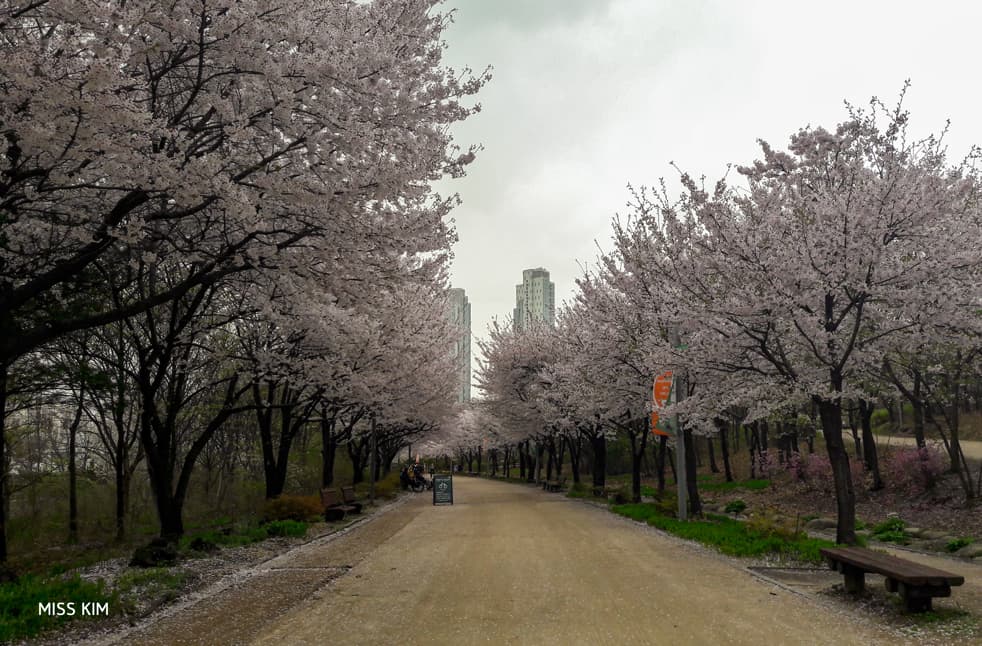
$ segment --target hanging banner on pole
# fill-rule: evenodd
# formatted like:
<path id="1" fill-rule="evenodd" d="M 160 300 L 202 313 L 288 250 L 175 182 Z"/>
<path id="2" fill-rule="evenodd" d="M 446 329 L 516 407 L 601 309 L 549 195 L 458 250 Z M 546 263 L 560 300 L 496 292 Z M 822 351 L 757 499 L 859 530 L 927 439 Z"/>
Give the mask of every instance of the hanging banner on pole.
<path id="1" fill-rule="evenodd" d="M 667 404 L 671 403 L 674 383 L 671 370 L 666 372 L 656 377 L 653 384 L 653 399 L 654 409 L 651 414 L 651 432 L 656 435 L 660 435 L 668 437 L 674 437 L 673 433 L 669 432 L 670 420 L 660 421 L 658 409 L 664 408 Z"/>

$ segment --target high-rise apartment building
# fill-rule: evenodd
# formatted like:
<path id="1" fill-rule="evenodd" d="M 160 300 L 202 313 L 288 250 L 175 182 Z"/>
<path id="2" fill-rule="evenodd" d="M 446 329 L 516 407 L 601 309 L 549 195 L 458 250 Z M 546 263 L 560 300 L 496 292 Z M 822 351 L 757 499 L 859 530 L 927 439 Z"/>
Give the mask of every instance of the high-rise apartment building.
<path id="1" fill-rule="evenodd" d="M 461 327 L 462 337 L 455 343 L 454 352 L 458 373 L 458 402 L 468 402 L 471 397 L 470 387 L 471 367 L 471 314 L 470 305 L 463 289 L 459 288 L 451 288 L 449 292 L 450 316 L 452 321 Z"/>
<path id="2" fill-rule="evenodd" d="M 513 318 L 515 330 L 523 330 L 532 321 L 543 321 L 550 325 L 555 325 L 555 285 L 550 280 L 549 272 L 545 269 L 541 268 L 527 269 L 523 271 L 523 283 L 516 286 L 516 305 Z"/>

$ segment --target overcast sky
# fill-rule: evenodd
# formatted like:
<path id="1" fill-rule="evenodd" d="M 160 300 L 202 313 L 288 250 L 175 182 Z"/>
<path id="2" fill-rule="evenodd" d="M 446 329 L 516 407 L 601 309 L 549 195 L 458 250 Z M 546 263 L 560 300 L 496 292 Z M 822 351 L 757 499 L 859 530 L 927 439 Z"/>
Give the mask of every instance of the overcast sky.
<path id="1" fill-rule="evenodd" d="M 456 9 L 455 22 L 445 35 L 447 65 L 480 70 L 491 64 L 494 77 L 478 96 L 483 110 L 453 131 L 461 147 L 478 142 L 485 148 L 464 179 L 440 184 L 440 192 L 458 192 L 464 203 L 453 212 L 460 239 L 454 250 L 453 285 L 465 289 L 472 306 L 473 354 L 493 317 L 503 321 L 511 314 L 522 269 L 543 266 L 556 284 L 557 307 L 572 296 L 581 263 L 594 261 L 598 246 L 610 249 L 610 220 L 628 201 L 627 184 L 655 184 L 662 176 L 677 190 L 678 174 L 669 163 L 715 182 L 729 163 L 746 164 L 757 158 L 759 137 L 784 150 L 790 134 L 808 124 L 832 128 L 847 117 L 843 100 L 864 106 L 874 94 L 892 107 L 906 78 L 913 82 L 906 99 L 915 135 L 940 131 L 950 117 L 949 149 L 957 159 L 982 140 L 980 81 L 982 8 L 975 2 L 796 2 L 612 0 L 447 0 L 444 7 Z"/>

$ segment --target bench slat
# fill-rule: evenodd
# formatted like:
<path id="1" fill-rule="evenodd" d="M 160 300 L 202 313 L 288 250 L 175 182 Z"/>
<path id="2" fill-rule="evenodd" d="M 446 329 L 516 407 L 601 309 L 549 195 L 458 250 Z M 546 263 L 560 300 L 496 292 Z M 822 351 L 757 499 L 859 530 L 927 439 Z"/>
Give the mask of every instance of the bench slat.
<path id="1" fill-rule="evenodd" d="M 934 586 L 955 586 L 964 584 L 964 577 L 887 554 L 880 553 L 858 547 L 847 547 L 843 548 L 821 548 L 821 554 L 828 560 L 841 562 L 866 571 L 877 573 L 913 586 L 929 585 Z"/>

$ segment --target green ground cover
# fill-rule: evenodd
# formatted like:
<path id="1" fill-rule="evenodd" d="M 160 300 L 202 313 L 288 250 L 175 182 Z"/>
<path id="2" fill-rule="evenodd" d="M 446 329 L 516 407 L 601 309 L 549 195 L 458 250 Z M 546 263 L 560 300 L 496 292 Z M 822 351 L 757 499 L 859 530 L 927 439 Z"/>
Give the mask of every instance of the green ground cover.
<path id="1" fill-rule="evenodd" d="M 722 553 L 734 556 L 757 556 L 770 553 L 781 554 L 796 560 L 817 563 L 821 563 L 820 548 L 835 546 L 831 541 L 809 538 L 802 533 L 789 535 L 779 529 L 759 526 L 753 527 L 725 516 L 707 515 L 705 519 L 684 521 L 665 515 L 659 505 L 652 503 L 640 503 L 611 506 L 612 511 L 641 522 L 646 522 L 650 525 L 679 537 L 694 540 L 717 549 Z"/>

